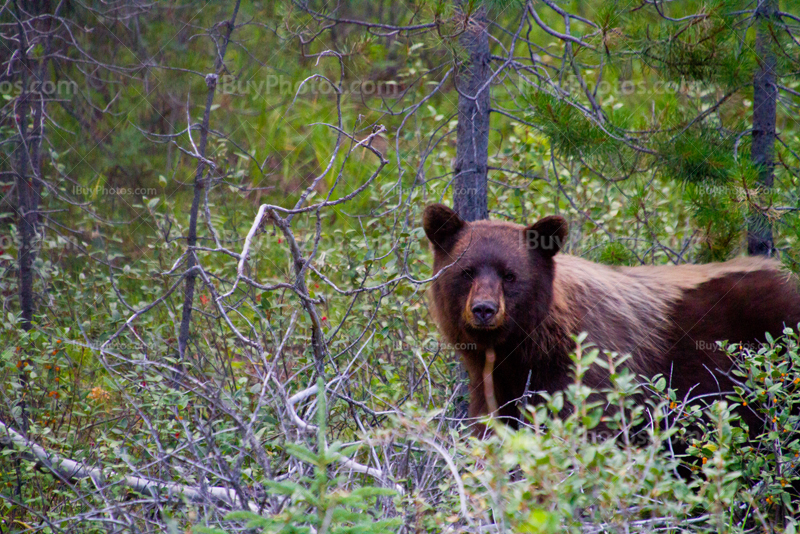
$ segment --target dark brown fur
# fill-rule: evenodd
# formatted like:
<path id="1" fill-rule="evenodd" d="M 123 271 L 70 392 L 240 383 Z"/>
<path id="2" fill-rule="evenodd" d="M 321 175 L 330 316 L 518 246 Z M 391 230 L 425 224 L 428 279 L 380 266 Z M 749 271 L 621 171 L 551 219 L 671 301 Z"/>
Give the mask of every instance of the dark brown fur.
<path id="1" fill-rule="evenodd" d="M 589 341 L 605 351 L 632 355 L 626 365 L 641 376 L 665 375 L 681 397 L 732 392 L 732 382 L 725 376 L 734 364 L 714 345 L 719 339 L 739 343 L 762 343 L 767 331 L 777 338 L 785 326 L 796 327 L 800 319 L 800 298 L 794 279 L 781 270 L 780 263 L 769 258 L 742 258 L 723 263 L 705 265 L 609 267 L 557 252 L 566 235 L 566 222 L 561 217 L 548 217 L 528 227 L 497 221 L 462 222 L 451 209 L 439 204 L 426 207 L 423 225 L 434 250 L 434 274 L 438 275 L 430 290 L 430 308 L 441 332 L 449 342 L 471 348 L 460 352 L 470 378 L 470 417 L 486 415 L 482 378 L 486 347 L 494 347 L 498 359 L 493 374 L 500 415 L 513 424 L 520 417 L 515 402 L 527 392 L 563 390 L 572 380 L 570 353 L 575 347 L 570 335 L 587 332 Z M 584 379 L 593 388 L 606 385 L 605 371 L 593 366 Z M 748 410 L 741 414 L 754 432 L 762 426 L 754 412 Z M 488 320 L 489 311 L 497 309 L 497 314 Z"/>

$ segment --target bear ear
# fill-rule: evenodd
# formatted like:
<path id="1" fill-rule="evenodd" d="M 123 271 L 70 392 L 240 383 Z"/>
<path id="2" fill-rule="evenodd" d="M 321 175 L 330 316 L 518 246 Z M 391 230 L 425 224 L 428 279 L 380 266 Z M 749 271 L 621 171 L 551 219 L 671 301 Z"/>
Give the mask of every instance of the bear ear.
<path id="1" fill-rule="evenodd" d="M 466 224 L 453 210 L 441 204 L 433 204 L 426 207 L 423 214 L 423 227 L 427 237 L 436 249 L 446 252 L 450 250 L 455 243 L 455 238 L 459 232 Z"/>
<path id="2" fill-rule="evenodd" d="M 568 223 L 562 216 L 548 216 L 531 225 L 524 229 L 524 242 L 526 247 L 530 250 L 536 250 L 546 257 L 552 257 L 560 251 L 565 242 L 568 235 Z"/>

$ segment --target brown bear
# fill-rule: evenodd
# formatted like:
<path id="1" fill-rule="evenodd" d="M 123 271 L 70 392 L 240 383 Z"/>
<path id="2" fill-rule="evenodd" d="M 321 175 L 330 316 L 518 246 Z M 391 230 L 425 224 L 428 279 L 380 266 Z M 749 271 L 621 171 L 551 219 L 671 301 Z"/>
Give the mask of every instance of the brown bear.
<path id="1" fill-rule="evenodd" d="M 778 338 L 786 325 L 796 329 L 800 318 L 800 296 L 794 280 L 775 259 L 753 257 L 702 265 L 610 267 L 558 252 L 567 235 L 567 222 L 560 216 L 548 216 L 529 226 L 489 220 L 464 222 L 454 211 L 439 203 L 426 207 L 422 223 L 433 250 L 435 279 L 430 290 L 430 310 L 444 338 L 458 347 L 470 379 L 470 418 L 488 414 L 487 398 L 499 408 L 496 414 L 515 426 L 520 415 L 515 403 L 531 392 L 563 390 L 573 379 L 570 353 L 575 347 L 572 336 L 585 331 L 589 341 L 604 351 L 631 355 L 626 364 L 633 372 L 650 377 L 663 374 L 681 398 L 723 395 L 734 391 L 728 373 L 734 363 L 715 346 L 718 340 L 752 344 L 765 341 L 765 331 Z M 604 387 L 607 374 L 595 365 L 586 374 L 584 382 L 595 388 Z M 740 410 L 752 433 L 764 427 L 757 414 L 749 408 Z M 486 356 L 495 357 L 493 371 L 486 375 Z"/>

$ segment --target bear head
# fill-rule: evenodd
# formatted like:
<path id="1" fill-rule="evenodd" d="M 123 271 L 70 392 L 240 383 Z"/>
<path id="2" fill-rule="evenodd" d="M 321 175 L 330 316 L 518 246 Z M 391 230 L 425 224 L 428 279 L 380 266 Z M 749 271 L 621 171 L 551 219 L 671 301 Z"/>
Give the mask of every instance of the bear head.
<path id="1" fill-rule="evenodd" d="M 506 222 L 485 220 L 469 222 L 463 220 L 452 210 L 440 203 L 426 206 L 423 217 L 423 227 L 433 249 L 435 278 L 431 290 L 431 309 L 442 333 L 450 342 L 474 344 L 481 348 L 512 342 L 522 336 L 522 340 L 545 319 L 552 301 L 555 270 L 554 255 L 558 253 L 567 236 L 567 224 L 564 218 L 557 216 L 548 216 L 529 226 L 523 226 Z"/>

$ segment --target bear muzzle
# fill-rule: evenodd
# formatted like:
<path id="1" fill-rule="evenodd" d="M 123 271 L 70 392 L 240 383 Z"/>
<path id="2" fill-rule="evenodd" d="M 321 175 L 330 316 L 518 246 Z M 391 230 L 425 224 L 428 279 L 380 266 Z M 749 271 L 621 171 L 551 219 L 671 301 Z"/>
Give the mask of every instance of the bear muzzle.
<path id="1" fill-rule="evenodd" d="M 496 296 L 483 294 L 481 295 L 473 295 L 468 300 L 463 313 L 464 319 L 468 327 L 479 330 L 493 330 L 502 326 L 505 321 L 505 303 L 502 293 Z"/>

